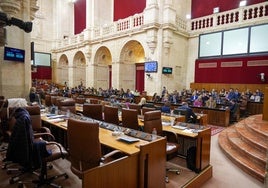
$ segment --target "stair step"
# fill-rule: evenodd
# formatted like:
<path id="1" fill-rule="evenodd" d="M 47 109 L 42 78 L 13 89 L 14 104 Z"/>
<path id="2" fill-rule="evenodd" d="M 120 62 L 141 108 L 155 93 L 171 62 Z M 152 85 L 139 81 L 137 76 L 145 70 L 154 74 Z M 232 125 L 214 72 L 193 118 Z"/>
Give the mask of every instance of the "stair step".
<path id="1" fill-rule="evenodd" d="M 268 140 L 268 129 L 267 122 L 263 121 L 262 120 L 262 116 L 260 115 L 255 115 L 257 116 L 252 116 L 245 119 L 244 120 L 245 126 L 257 136 L 263 139 L 264 140 Z M 266 141 L 267 146 L 268 148 L 268 144 Z"/>
<path id="2" fill-rule="evenodd" d="M 244 122 L 240 122 L 234 125 L 236 129 L 237 132 L 243 140 L 257 149 L 262 152 L 265 152 L 268 148 L 268 144 L 267 142 L 268 138 L 266 139 L 265 139 L 261 136 L 260 135 L 255 133 L 254 131 L 250 131 L 246 125 Z"/>
<path id="3" fill-rule="evenodd" d="M 261 151 L 244 141 L 244 139 L 240 137 L 236 130 L 236 127 L 232 128 L 234 129 L 229 129 L 227 132 L 227 137 L 230 143 L 236 150 L 237 151 L 246 158 L 247 158 L 252 162 L 261 167 L 259 168 L 264 168 L 265 170 L 265 167 L 267 159 L 266 154 L 266 150 Z"/>
<path id="4" fill-rule="evenodd" d="M 258 165 L 251 161 L 248 157 L 244 157 L 237 149 L 236 147 L 233 147 L 228 138 L 228 132 L 230 131 L 232 132 L 234 128 L 232 127 L 228 127 L 228 128 L 222 131 L 219 135 L 219 143 L 220 147 L 222 150 L 227 156 L 233 162 L 240 168 L 247 173 L 254 177 L 260 181 L 264 183 L 265 175 L 265 168 L 262 168 Z"/>

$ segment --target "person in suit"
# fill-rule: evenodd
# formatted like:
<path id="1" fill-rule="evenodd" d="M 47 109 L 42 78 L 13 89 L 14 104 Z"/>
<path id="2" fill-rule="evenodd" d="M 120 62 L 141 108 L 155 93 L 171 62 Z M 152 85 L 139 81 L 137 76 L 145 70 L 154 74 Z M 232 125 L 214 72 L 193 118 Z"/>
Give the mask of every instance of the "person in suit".
<path id="1" fill-rule="evenodd" d="M 229 110 L 230 108 L 230 123 L 238 121 L 237 120 L 237 111 L 239 107 L 239 106 L 236 100 L 234 99 L 230 101 Z"/>
<path id="2" fill-rule="evenodd" d="M 161 108 L 161 112 L 164 113 L 169 113 L 167 114 L 171 113 L 170 102 L 166 101 L 162 107 Z"/>
<path id="3" fill-rule="evenodd" d="M 194 123 L 196 123 L 197 119 L 197 115 L 193 112 L 192 108 L 189 107 L 187 102 L 182 102 L 182 105 L 177 108 L 179 110 L 183 110 L 187 111 L 187 114 L 185 118 L 186 118 L 187 122 Z"/>
<path id="4" fill-rule="evenodd" d="M 212 96 L 208 97 L 210 98 L 205 102 L 206 105 L 205 106 L 209 108 L 216 108 L 216 101 L 214 100 Z"/>
<path id="5" fill-rule="evenodd" d="M 36 89 L 35 87 L 31 87 L 29 95 L 29 99 L 32 104 L 36 104 L 41 105 L 41 102 L 39 94 L 37 94 Z"/>

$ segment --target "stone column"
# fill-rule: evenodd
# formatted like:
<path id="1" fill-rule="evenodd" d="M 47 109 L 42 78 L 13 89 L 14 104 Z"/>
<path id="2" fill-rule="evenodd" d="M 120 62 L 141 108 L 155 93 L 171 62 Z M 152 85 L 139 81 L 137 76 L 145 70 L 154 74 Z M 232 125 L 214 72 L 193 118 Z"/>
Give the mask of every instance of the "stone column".
<path id="1" fill-rule="evenodd" d="M 16 25 L 7 26 L 9 25 L 5 26 L 6 30 L 6 38 L 7 46 L 25 50 L 25 59 L 24 63 L 15 62 L 9 61 L 2 61 L 0 68 L 0 77 L 1 75 L 0 83 L 1 87 L 0 94 L 8 98 L 13 98 L 17 97 L 24 98 L 28 99 L 29 90 L 31 86 L 31 72 L 30 49 L 30 40 L 31 42 L 30 34 L 21 29 Z M 25 1 L 17 0 L 1 0 L 0 3 L 1 12 L 3 12 L 7 15 L 7 19 L 11 19 L 13 17 L 22 21 L 25 22 L 31 21 L 32 15 L 37 9 L 35 6 L 36 1 L 30 0 L 23 0 Z"/>

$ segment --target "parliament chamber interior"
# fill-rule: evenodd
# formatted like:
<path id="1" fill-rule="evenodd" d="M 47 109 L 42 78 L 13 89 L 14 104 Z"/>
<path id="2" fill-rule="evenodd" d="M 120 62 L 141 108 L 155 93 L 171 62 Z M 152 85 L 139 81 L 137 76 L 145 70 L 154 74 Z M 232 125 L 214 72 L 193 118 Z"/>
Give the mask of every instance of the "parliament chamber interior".
<path id="1" fill-rule="evenodd" d="M 267 172 L 268 130 L 268 2 L 264 0 L 220 0 L 216 1 L 204 0 L 157 0 L 100 0 L 96 1 L 82 0 L 56 0 L 17 1 L 5 0 L 0 3 L 0 161 L 2 168 L 0 172 L 0 187 L 30 187 L 37 186 L 98 188 L 115 187 L 145 188 L 210 187 L 249 187 L 256 188 L 268 186 Z"/>

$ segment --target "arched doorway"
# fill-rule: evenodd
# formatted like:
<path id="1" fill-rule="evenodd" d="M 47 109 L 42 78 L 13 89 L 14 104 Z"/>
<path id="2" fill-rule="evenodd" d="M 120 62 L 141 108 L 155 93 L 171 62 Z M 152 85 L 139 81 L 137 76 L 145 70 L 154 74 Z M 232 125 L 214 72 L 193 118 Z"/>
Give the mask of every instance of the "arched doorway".
<path id="1" fill-rule="evenodd" d="M 120 73 L 121 71 L 122 78 L 120 79 L 123 83 L 122 82 L 122 87 L 136 90 L 140 92 L 144 91 L 144 72 L 143 63 L 144 65 L 145 52 L 143 47 L 140 42 L 135 40 L 130 40 L 132 41 L 127 42 L 122 49 L 120 55 L 120 61 L 122 64 Z"/>
<path id="2" fill-rule="evenodd" d="M 73 85 L 76 86 L 82 85 L 85 86 L 86 80 L 86 63 L 84 54 L 80 51 L 79 51 L 75 54 L 73 62 Z"/>
<path id="3" fill-rule="evenodd" d="M 58 74 L 57 82 L 61 84 L 64 84 L 66 82 L 68 86 L 69 76 L 69 64 L 67 56 L 64 54 L 60 56 L 59 62 L 58 71 L 56 72 L 58 72 L 57 76 Z"/>
<path id="4" fill-rule="evenodd" d="M 96 86 L 100 87 L 104 89 L 107 89 L 111 87 L 112 74 L 111 71 L 112 61 L 112 57 L 110 51 L 107 47 L 103 46 L 97 50 L 94 60 L 96 74 L 95 78 L 95 82 Z"/>

